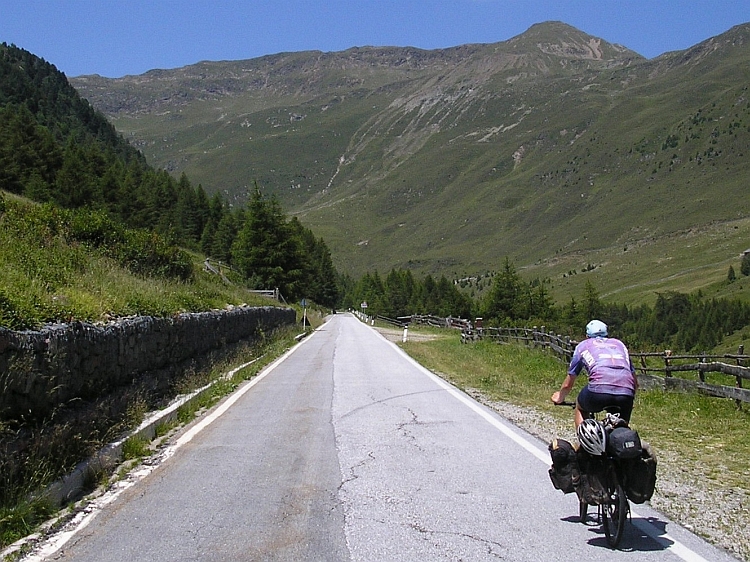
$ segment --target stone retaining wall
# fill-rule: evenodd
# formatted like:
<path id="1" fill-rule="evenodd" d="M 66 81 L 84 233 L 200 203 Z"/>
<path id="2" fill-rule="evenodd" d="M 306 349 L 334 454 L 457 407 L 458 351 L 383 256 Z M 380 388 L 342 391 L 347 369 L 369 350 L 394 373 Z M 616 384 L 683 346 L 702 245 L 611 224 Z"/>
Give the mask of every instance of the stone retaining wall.
<path id="1" fill-rule="evenodd" d="M 283 325 L 293 324 L 296 319 L 295 310 L 288 308 L 264 307 L 238 307 L 230 310 L 180 314 L 170 318 L 137 317 L 125 319 L 102 326 L 80 322 L 50 326 L 38 331 L 14 332 L 0 328 L 0 420 L 44 420 L 58 407 L 67 405 L 79 400 L 86 402 L 95 401 L 118 387 L 130 385 L 151 373 L 169 371 L 176 365 L 181 365 L 237 342 L 253 338 L 261 331 L 270 331 Z"/>

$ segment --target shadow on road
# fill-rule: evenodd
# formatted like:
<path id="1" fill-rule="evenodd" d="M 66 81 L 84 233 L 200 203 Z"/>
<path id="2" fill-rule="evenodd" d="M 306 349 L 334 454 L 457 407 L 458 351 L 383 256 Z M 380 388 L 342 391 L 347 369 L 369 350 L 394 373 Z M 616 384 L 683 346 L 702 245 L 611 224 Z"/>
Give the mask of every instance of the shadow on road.
<path id="1" fill-rule="evenodd" d="M 617 549 L 626 552 L 647 552 L 667 550 L 674 542 L 665 537 L 667 522 L 653 517 L 636 517 L 628 520 L 621 542 Z M 610 549 L 596 513 L 589 513 L 589 517 L 586 523 L 581 523 L 578 515 L 571 515 L 560 519 L 569 523 L 587 526 L 590 533 L 597 535 L 588 540 L 588 545 Z M 655 533 L 650 535 L 643 531 L 642 527 L 647 525 L 652 527 Z M 652 535 L 656 534 L 658 539 Z"/>

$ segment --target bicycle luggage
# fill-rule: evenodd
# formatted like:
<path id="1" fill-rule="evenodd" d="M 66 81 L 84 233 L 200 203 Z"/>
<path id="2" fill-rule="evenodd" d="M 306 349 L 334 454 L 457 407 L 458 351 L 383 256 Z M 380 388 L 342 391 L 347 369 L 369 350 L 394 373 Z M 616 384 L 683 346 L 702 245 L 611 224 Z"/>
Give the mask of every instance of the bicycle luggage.
<path id="1" fill-rule="evenodd" d="M 606 485 L 606 467 L 602 458 L 592 456 L 581 447 L 578 450 L 576 456 L 580 474 L 575 489 L 580 501 L 584 502 L 590 505 L 598 505 L 606 503 L 610 500 Z"/>
<path id="2" fill-rule="evenodd" d="M 637 432 L 627 427 L 617 427 L 610 432 L 607 438 L 607 452 L 618 459 L 632 459 L 640 457 L 642 449 L 639 436 Z"/>
<path id="3" fill-rule="evenodd" d="M 579 476 L 576 453 L 572 445 L 567 441 L 563 439 L 554 439 L 548 446 L 552 460 L 552 466 L 549 470 L 549 475 L 554 487 L 562 491 L 566 494 L 574 492 Z"/>
<path id="4" fill-rule="evenodd" d="M 623 472 L 623 487 L 629 500 L 636 504 L 640 504 L 651 499 L 655 489 L 657 461 L 656 456 L 649 444 L 643 441 L 641 455 L 634 459 L 626 460 L 622 462 Z"/>

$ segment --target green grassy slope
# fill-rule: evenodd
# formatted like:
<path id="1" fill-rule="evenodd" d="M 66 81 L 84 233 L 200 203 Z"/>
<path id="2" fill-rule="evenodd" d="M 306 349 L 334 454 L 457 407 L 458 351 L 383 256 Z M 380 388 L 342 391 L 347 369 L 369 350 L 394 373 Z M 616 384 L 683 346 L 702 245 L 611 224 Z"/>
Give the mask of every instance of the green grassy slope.
<path id="1" fill-rule="evenodd" d="M 599 266 L 590 273 L 604 295 L 615 294 L 634 300 L 648 300 L 655 290 L 706 287 L 719 282 L 739 252 L 750 246 L 745 220 L 750 214 L 746 185 L 750 144 L 750 101 L 747 90 L 750 56 L 750 26 L 740 26 L 693 48 L 649 60 L 557 22 L 538 25 L 508 42 L 435 51 L 408 49 L 354 49 L 340 53 L 291 53 L 247 61 L 212 63 L 114 80 L 87 76 L 71 82 L 157 165 L 188 174 L 207 189 L 242 199 L 253 181 L 279 196 L 286 209 L 296 214 L 329 244 L 338 268 L 358 275 L 368 270 L 408 267 L 418 271 L 463 276 L 497 268 L 507 254 L 529 275 L 553 278 L 556 298 L 575 292 L 582 276 L 562 276 L 590 263 Z M 714 243 L 717 229 L 724 233 L 721 244 Z"/>
<path id="2" fill-rule="evenodd" d="M 122 261 L 112 257 L 110 249 L 93 245 L 76 237 L 71 214 L 0 191 L 0 326 L 13 329 L 36 329 L 45 324 L 75 320 L 97 322 L 130 315 L 169 316 L 178 312 L 200 312 L 244 303 L 257 306 L 278 305 L 276 301 L 252 293 L 238 280 L 231 284 L 226 283 L 218 276 L 203 269 L 204 256 L 191 253 L 193 274 L 190 280 L 181 280 L 173 277 L 132 273 Z"/>

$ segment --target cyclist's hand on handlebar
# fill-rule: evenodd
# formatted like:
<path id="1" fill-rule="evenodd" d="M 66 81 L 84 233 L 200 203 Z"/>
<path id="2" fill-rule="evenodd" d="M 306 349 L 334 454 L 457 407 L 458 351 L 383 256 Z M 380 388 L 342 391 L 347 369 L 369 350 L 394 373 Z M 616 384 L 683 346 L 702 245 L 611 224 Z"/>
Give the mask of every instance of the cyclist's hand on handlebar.
<path id="1" fill-rule="evenodd" d="M 564 399 L 560 397 L 560 391 L 557 391 L 552 394 L 551 399 L 553 403 L 558 405 L 563 403 Z"/>

